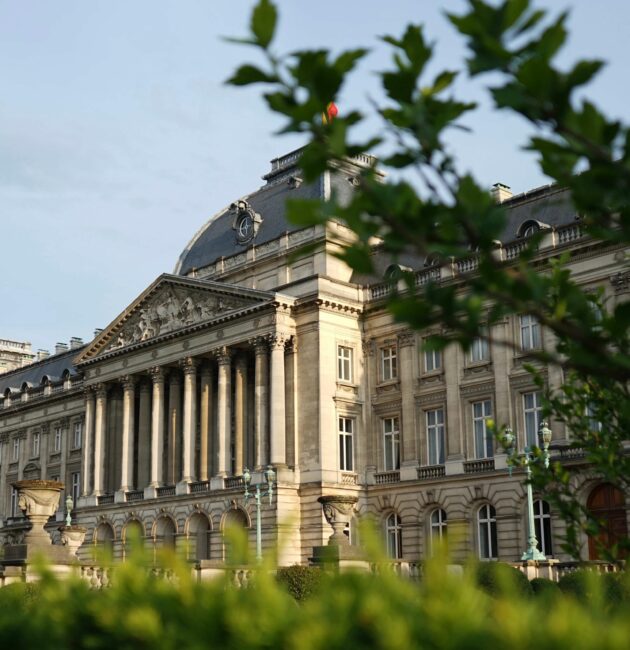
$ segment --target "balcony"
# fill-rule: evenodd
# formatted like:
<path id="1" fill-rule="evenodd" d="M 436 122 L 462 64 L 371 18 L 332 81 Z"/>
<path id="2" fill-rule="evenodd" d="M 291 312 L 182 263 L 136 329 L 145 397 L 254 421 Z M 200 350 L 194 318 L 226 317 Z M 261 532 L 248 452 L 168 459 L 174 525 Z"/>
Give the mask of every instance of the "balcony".
<path id="1" fill-rule="evenodd" d="M 431 465 L 433 466 L 419 467 L 417 470 L 417 476 L 419 480 L 428 480 L 437 479 L 445 476 L 445 465 Z"/>
<path id="2" fill-rule="evenodd" d="M 477 474 L 491 472 L 495 471 L 495 465 L 494 458 L 488 458 L 486 459 L 480 459 L 468 461 L 464 461 L 464 474 Z"/>
<path id="3" fill-rule="evenodd" d="M 173 485 L 169 486 L 162 486 L 156 488 L 156 493 L 157 497 L 166 497 L 175 496 L 176 492 L 176 487 Z"/>
<path id="4" fill-rule="evenodd" d="M 377 473 L 375 475 L 375 481 L 377 485 L 397 483 L 400 482 L 400 473 L 399 469 L 394 471 L 389 471 Z"/>
<path id="5" fill-rule="evenodd" d="M 144 491 L 142 490 L 135 490 L 131 491 L 126 492 L 126 501 L 129 502 L 133 502 L 140 501 L 144 499 Z"/>

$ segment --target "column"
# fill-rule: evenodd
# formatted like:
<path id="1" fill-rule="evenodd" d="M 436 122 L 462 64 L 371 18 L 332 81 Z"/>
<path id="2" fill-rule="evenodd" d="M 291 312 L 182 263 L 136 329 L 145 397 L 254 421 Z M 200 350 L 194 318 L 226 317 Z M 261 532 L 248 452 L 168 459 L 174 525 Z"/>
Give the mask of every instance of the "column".
<path id="1" fill-rule="evenodd" d="M 199 481 L 206 481 L 209 479 L 210 433 L 212 418 L 212 372 L 210 366 L 206 363 L 202 368 L 200 374 L 200 448 Z"/>
<path id="2" fill-rule="evenodd" d="M 173 485 L 179 480 L 181 449 L 181 379 L 178 371 L 172 371 L 169 376 L 168 427 L 167 477 L 168 484 Z"/>
<path id="3" fill-rule="evenodd" d="M 231 402 L 231 351 L 227 348 L 221 348 L 216 354 L 218 365 L 218 382 L 217 413 L 218 419 L 216 452 L 217 464 L 217 475 L 222 477 L 226 476 L 230 465 Z"/>
<path id="4" fill-rule="evenodd" d="M 268 344 L 264 339 L 260 338 L 254 342 L 255 348 L 255 408 L 254 431 L 255 466 L 257 470 L 268 465 L 268 448 L 269 444 L 268 435 L 268 412 L 269 390 L 269 375 Z"/>
<path id="5" fill-rule="evenodd" d="M 235 462 L 234 475 L 239 476 L 243 474 L 244 443 L 245 415 L 247 406 L 246 401 L 247 371 L 247 360 L 245 356 L 241 354 L 237 359 L 235 367 L 235 415 L 234 419 L 235 427 Z"/>
<path id="6" fill-rule="evenodd" d="M 189 483 L 195 480 L 195 444 L 197 420 L 196 385 L 198 360 L 188 356 L 183 362 L 184 380 L 183 426 L 183 462 L 181 482 Z"/>
<path id="7" fill-rule="evenodd" d="M 137 474 L 138 478 L 136 487 L 143 488 L 149 485 L 151 473 L 151 385 L 143 380 L 139 385 L 138 389 L 139 393 L 138 444 L 138 455 L 137 462 L 138 470 Z"/>
<path id="8" fill-rule="evenodd" d="M 94 439 L 94 485 L 93 494 L 97 496 L 103 494 L 104 490 L 105 468 L 105 445 L 106 441 L 105 437 L 106 423 L 107 395 L 107 389 L 105 384 L 97 384 L 96 389 L 95 416 Z"/>
<path id="9" fill-rule="evenodd" d="M 122 445 L 121 478 L 120 492 L 125 493 L 133 488 L 134 448 L 135 412 L 135 379 L 131 376 L 122 377 L 123 393 Z"/>
<path id="10" fill-rule="evenodd" d="M 270 463 L 278 468 L 286 465 L 286 433 L 285 410 L 285 375 L 284 356 L 285 336 L 275 336 L 271 343 L 271 394 L 270 417 Z"/>
<path id="11" fill-rule="evenodd" d="M 151 487 L 157 487 L 162 485 L 163 477 L 163 457 L 164 435 L 164 374 L 163 369 L 159 367 L 151 368 L 151 373 L 153 385 L 152 406 L 151 441 Z"/>
<path id="12" fill-rule="evenodd" d="M 89 388 L 85 391 L 85 424 L 82 454 L 82 497 L 89 497 L 91 485 L 91 465 L 94 441 L 94 423 L 95 395 L 93 389 Z"/>
<path id="13" fill-rule="evenodd" d="M 400 381 L 401 397 L 402 425 L 401 429 L 402 437 L 402 447 L 401 480 L 416 478 L 415 469 L 411 469 L 411 475 L 404 475 L 406 468 L 415 468 L 418 464 L 417 460 L 415 412 L 414 389 L 416 346 L 415 335 L 411 332 L 398 335 L 398 345 L 401 363 L 400 371 L 401 383 Z"/>

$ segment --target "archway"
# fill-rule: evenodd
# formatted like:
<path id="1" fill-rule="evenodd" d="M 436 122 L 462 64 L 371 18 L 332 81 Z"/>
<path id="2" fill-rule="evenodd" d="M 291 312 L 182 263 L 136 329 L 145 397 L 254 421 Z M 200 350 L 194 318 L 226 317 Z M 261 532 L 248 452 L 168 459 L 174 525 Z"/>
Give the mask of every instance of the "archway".
<path id="1" fill-rule="evenodd" d="M 611 484 L 605 483 L 599 485 L 592 490 L 587 501 L 587 507 L 592 516 L 600 522 L 601 528 L 597 537 L 589 537 L 589 560 L 601 559 L 600 548 L 609 549 L 615 544 L 628 536 L 627 519 L 623 492 Z"/>
<path id="2" fill-rule="evenodd" d="M 249 526 L 249 521 L 246 513 L 239 508 L 233 508 L 225 513 L 222 524 L 223 538 L 223 556 L 225 561 L 230 564 L 243 564 L 247 561 L 248 555 L 248 539 L 247 530 Z"/>
<path id="3" fill-rule="evenodd" d="M 211 529 L 209 520 L 203 513 L 195 513 L 190 518 L 188 525 L 189 555 L 190 559 L 198 560 L 203 560 L 210 559 L 210 553 L 209 534 Z"/>
<path id="4" fill-rule="evenodd" d="M 161 516 L 156 520 L 155 532 L 156 546 L 159 548 L 164 548 L 173 550 L 175 549 L 176 531 L 177 533 L 175 524 L 171 518 L 166 516 Z"/>
<path id="5" fill-rule="evenodd" d="M 113 547 L 115 535 L 112 525 L 107 522 L 101 522 L 95 530 L 94 539 L 95 544 L 99 547 L 108 555 L 113 555 Z"/>

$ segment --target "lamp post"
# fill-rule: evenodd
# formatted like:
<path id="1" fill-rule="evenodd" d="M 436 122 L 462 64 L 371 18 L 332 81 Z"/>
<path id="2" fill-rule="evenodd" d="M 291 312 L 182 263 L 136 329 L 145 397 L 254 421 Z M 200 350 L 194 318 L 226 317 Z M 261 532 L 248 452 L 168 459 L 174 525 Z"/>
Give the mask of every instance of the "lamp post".
<path id="1" fill-rule="evenodd" d="M 265 481 L 264 483 L 257 483 L 254 487 L 255 491 L 250 493 L 251 476 L 250 471 L 246 467 L 243 472 L 243 479 L 245 488 L 244 495 L 246 504 L 252 496 L 256 502 L 256 560 L 259 564 L 262 560 L 261 519 L 261 499 L 267 495 L 269 499 L 270 506 L 273 501 L 273 491 L 276 475 L 271 465 L 269 465 L 263 474 Z"/>
<path id="2" fill-rule="evenodd" d="M 526 470 L 526 485 L 528 516 L 528 546 L 521 558 L 522 562 L 531 560 L 542 561 L 546 560 L 546 556 L 538 549 L 538 542 L 535 531 L 533 497 L 533 492 L 531 482 L 531 463 L 536 462 L 537 458 L 534 454 L 534 450 L 529 447 L 525 447 L 523 458 L 521 462 L 516 458 L 516 440 L 511 428 L 507 426 L 503 438 L 503 444 L 510 458 L 509 471 L 511 476 L 513 464 L 523 464 Z M 549 454 L 548 450 L 551 439 L 553 433 L 544 419 L 539 426 L 538 435 L 543 448 L 543 460 L 545 467 L 549 467 Z"/>
<path id="3" fill-rule="evenodd" d="M 65 501 L 66 509 L 67 513 L 66 518 L 66 526 L 70 527 L 72 524 L 72 519 L 71 515 L 73 508 L 73 500 L 71 495 L 68 495 Z"/>

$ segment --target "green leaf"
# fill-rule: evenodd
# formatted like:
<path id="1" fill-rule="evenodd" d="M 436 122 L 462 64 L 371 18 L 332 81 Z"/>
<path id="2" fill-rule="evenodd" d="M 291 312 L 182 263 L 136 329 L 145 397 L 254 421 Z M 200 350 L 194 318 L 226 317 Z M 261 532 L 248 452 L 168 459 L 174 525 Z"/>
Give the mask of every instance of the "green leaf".
<path id="1" fill-rule="evenodd" d="M 243 86 L 258 83 L 273 83 L 278 81 L 277 77 L 268 75 L 264 72 L 255 66 L 246 64 L 238 68 L 236 72 L 225 82 L 231 85 L 238 86 Z"/>
<path id="2" fill-rule="evenodd" d="M 258 45 L 264 49 L 268 47 L 273 38 L 277 20 L 277 11 L 273 3 L 269 0 L 261 0 L 254 9 L 252 13 L 250 27 Z"/>

